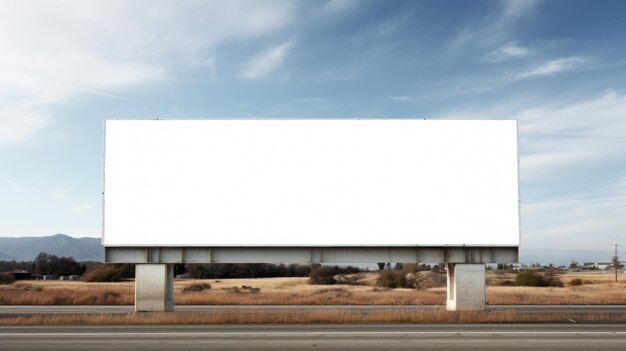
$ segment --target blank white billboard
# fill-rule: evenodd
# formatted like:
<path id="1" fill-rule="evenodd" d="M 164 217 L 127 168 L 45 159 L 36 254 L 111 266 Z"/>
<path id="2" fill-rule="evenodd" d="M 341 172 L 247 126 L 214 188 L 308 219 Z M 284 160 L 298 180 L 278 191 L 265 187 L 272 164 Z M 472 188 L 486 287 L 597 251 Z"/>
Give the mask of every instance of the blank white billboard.
<path id="1" fill-rule="evenodd" d="M 511 120 L 319 120 L 245 120 L 109 120 L 105 122 L 105 172 L 103 245 L 108 246 L 322 246 L 512 246 L 519 246 L 517 123 Z"/>

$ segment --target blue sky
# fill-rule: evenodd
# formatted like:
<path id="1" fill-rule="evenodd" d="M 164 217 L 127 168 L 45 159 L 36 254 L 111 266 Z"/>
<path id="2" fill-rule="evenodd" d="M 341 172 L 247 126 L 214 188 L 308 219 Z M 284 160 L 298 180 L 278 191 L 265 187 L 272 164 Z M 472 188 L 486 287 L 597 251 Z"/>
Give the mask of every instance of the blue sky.
<path id="1" fill-rule="evenodd" d="M 626 2 L 614 1 L 343 1 L 183 1 L 132 1 L 55 2 L 2 1 L 0 9 L 0 236 L 36 236 L 64 233 L 77 237 L 101 235 L 102 123 L 105 118 L 143 117 L 186 118 L 234 117 L 398 117 L 483 119 L 519 118 L 522 214 L 522 244 L 526 247 L 604 249 L 614 242 L 626 243 L 626 101 Z"/>

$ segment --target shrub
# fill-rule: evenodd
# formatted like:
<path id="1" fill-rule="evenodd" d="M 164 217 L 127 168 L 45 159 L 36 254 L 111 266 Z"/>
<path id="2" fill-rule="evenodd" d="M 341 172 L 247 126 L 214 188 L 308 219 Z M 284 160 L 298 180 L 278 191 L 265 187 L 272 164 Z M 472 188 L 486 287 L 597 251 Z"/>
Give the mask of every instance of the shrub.
<path id="1" fill-rule="evenodd" d="M 243 293 L 251 293 L 253 294 L 258 293 L 262 290 L 260 289 L 261 288 L 244 285 L 242 285 L 241 288 L 236 286 L 234 287 L 226 287 L 222 289 L 232 293 L 238 293 L 236 294 Z"/>
<path id="2" fill-rule="evenodd" d="M 402 271 L 388 270 L 384 271 L 380 271 L 376 284 L 381 287 L 390 288 L 396 288 L 407 287 L 407 281 L 405 275 Z"/>
<path id="3" fill-rule="evenodd" d="M 120 281 L 124 279 L 132 279 L 135 275 L 135 264 L 99 264 L 92 267 L 81 277 L 82 280 L 90 282 L 111 282 Z"/>
<path id="4" fill-rule="evenodd" d="M 543 276 L 531 270 L 525 270 L 519 273 L 518 273 L 515 279 L 516 286 L 523 286 L 542 287 L 547 286 Z"/>
<path id="5" fill-rule="evenodd" d="M 243 292 L 256 293 L 260 292 L 261 290 L 260 288 L 251 286 L 243 285 L 242 284 L 241 288 Z"/>
<path id="6" fill-rule="evenodd" d="M 556 274 L 554 269 L 548 269 L 545 274 L 545 278 L 544 276 L 546 286 L 553 287 L 562 287 L 564 286 L 562 282 Z"/>
<path id="7" fill-rule="evenodd" d="M 295 264 L 287 265 L 266 264 L 254 263 L 238 264 L 216 263 L 208 264 L 186 264 L 184 268 L 191 277 L 195 279 L 211 279 L 234 278 L 252 278 L 275 277 L 304 277 L 308 276 L 311 270 L 311 265 L 299 265 Z"/>
<path id="8" fill-rule="evenodd" d="M 184 287 L 181 291 L 185 293 L 190 292 L 200 292 L 202 291 L 211 289 L 211 285 L 208 283 L 196 283 L 198 284 L 194 284 Z"/>
<path id="9" fill-rule="evenodd" d="M 118 267 L 106 265 L 102 266 L 96 267 L 90 270 L 83 275 L 82 280 L 89 282 L 112 282 L 119 281 L 123 278 L 124 271 Z"/>
<path id="10" fill-rule="evenodd" d="M 0 285 L 9 285 L 15 282 L 15 278 L 12 274 L 8 273 L 0 273 Z"/>
<path id="11" fill-rule="evenodd" d="M 515 279 L 515 285 L 520 286 L 543 287 L 562 287 L 564 286 L 562 282 L 554 272 L 553 270 L 548 270 L 545 274 L 545 276 L 541 274 L 531 270 L 525 270 L 519 273 L 518 273 Z"/>
<path id="12" fill-rule="evenodd" d="M 331 285 L 336 283 L 334 276 L 339 273 L 337 267 L 325 266 L 319 266 L 312 269 L 309 275 L 309 283 L 312 284 L 327 285 Z"/>
<path id="13" fill-rule="evenodd" d="M 573 279 L 569 282 L 570 287 L 571 286 L 579 286 L 583 285 L 583 281 L 581 279 L 577 278 Z"/>
<path id="14" fill-rule="evenodd" d="M 239 292 L 250 293 L 255 294 L 261 291 L 261 288 L 253 287 L 255 286 L 246 285 L 242 285 L 241 287 L 241 291 L 240 289 Z"/>

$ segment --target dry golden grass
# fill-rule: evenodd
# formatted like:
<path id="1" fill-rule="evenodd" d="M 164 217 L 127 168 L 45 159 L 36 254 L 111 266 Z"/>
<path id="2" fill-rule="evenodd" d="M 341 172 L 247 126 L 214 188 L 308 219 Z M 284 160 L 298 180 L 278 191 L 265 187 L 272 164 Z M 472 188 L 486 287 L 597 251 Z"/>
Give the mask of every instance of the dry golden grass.
<path id="1" fill-rule="evenodd" d="M 543 314 L 508 311 L 473 312 L 419 311 L 383 311 L 364 313 L 328 310 L 328 311 L 297 312 L 283 311 L 278 312 L 250 311 L 231 313 L 222 312 L 192 313 L 186 312 L 110 314 L 77 314 L 33 315 L 25 316 L 13 315 L 0 318 L 0 325 L 128 325 L 139 324 L 143 325 L 160 324 L 270 324 L 341 323 L 431 323 L 435 322 L 460 323 L 505 323 L 572 322 L 626 321 L 626 314 L 622 313 L 613 314 L 607 313 L 547 313 Z"/>
<path id="2" fill-rule="evenodd" d="M 626 277 L 619 275 L 618 283 L 614 283 L 614 276 L 610 274 L 602 274 L 597 272 L 589 273 L 574 273 L 558 275 L 565 287 L 528 287 L 506 286 L 488 286 L 487 291 L 487 303 L 492 304 L 615 304 L 626 304 Z M 516 274 L 500 274 L 496 275 L 490 272 L 487 276 L 487 281 L 508 280 L 514 280 Z M 568 286 L 569 282 L 574 279 L 580 279 L 585 283 L 580 286 Z"/>
<path id="3" fill-rule="evenodd" d="M 571 304 L 626 304 L 626 284 L 622 283 L 607 283 L 605 284 L 598 284 L 569 287 L 556 288 L 516 287 L 489 287 L 487 290 L 487 302 L 490 304 L 560 304 L 564 305 Z"/>
<path id="4" fill-rule="evenodd" d="M 329 286 L 309 285 L 307 278 L 260 278 L 253 279 L 193 280 L 175 281 L 175 303 L 181 305 L 265 305 L 270 304 L 293 305 L 311 304 L 318 305 L 351 304 L 444 304 L 446 296 L 445 288 L 436 288 L 427 290 L 397 289 L 384 289 L 365 286 L 333 285 Z M 568 274 L 561 277 L 566 286 L 562 288 L 545 288 L 502 286 L 488 286 L 487 291 L 487 303 L 492 304 L 626 304 L 626 288 L 625 277 L 621 276 L 619 283 L 611 283 L 611 275 L 591 274 Z M 134 301 L 134 281 L 114 283 L 92 283 L 76 281 L 30 281 L 16 283 L 9 286 L 0 286 L 0 305 L 132 305 Z M 184 287 L 194 284 L 209 282 L 213 289 L 198 292 L 182 292 Z M 490 281 L 514 278 L 513 274 L 494 276 L 491 272 L 487 277 Z M 574 287 L 567 286 L 568 282 L 576 278 L 592 283 Z M 245 289 L 240 289 L 243 285 L 261 289 L 255 293 Z M 238 293 L 234 287 L 240 288 Z"/>
<path id="5" fill-rule="evenodd" d="M 99 305 L 103 304 L 110 305 L 117 305 L 134 304 L 134 282 L 108 283 L 89 283 L 77 281 L 31 281 L 27 282 L 19 282 L 9 286 L 0 286 L 0 305 Z"/>

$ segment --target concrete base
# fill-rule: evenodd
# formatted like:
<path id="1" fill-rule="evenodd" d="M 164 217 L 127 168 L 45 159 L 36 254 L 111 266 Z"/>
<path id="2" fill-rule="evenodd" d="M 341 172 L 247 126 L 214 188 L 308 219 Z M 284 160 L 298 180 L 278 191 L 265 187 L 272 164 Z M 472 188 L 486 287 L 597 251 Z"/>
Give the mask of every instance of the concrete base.
<path id="1" fill-rule="evenodd" d="M 173 265 L 167 264 L 135 264 L 135 311 L 140 312 L 153 312 L 174 311 L 173 290 Z"/>
<path id="2" fill-rule="evenodd" d="M 447 263 L 447 302 L 446 307 L 448 311 L 477 311 L 484 310 L 486 305 L 485 276 L 485 264 L 461 264 Z"/>

